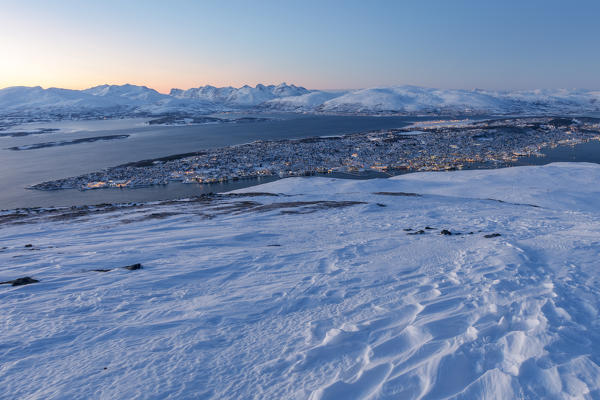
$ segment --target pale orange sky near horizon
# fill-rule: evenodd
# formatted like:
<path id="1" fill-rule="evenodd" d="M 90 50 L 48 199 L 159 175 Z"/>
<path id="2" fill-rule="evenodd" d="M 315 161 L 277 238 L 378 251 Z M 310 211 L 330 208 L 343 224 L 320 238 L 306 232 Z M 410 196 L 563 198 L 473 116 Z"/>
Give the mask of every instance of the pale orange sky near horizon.
<path id="1" fill-rule="evenodd" d="M 119 0 L 88 1 L 70 0 L 0 0 L 0 88 L 18 85 L 83 89 L 102 84 L 132 84 L 148 86 L 166 94 L 172 88 L 184 89 L 206 85 L 233 86 L 288 83 L 312 89 L 350 89 L 407 84 L 445 89 L 514 89 L 569 88 L 600 89 L 600 53 L 595 51 L 600 30 L 597 20 L 600 4 L 594 0 L 581 0 L 577 6 L 556 0 L 507 0 L 503 2 L 459 1 L 407 1 L 381 0 L 373 3 L 356 0 L 251 1 Z"/>
<path id="2" fill-rule="evenodd" d="M 259 83 L 268 84 L 278 84 L 284 82 L 315 88 L 337 89 L 324 82 L 298 82 L 284 75 L 260 66 L 246 66 L 244 71 L 229 67 L 201 66 L 183 61 L 179 58 L 156 60 L 139 53 L 130 53 L 126 56 L 108 53 L 118 53 L 123 50 L 116 48 L 103 50 L 101 54 L 77 57 L 72 54 L 82 53 L 67 50 L 56 44 L 50 46 L 42 40 L 30 40 L 24 45 L 14 43 L 5 50 L 13 56 L 0 63 L 0 88 L 12 86 L 30 86 L 55 87 L 78 90 L 104 84 L 131 84 L 148 86 L 162 93 L 168 93 L 173 88 L 185 89 L 206 85 L 239 87 L 246 84 L 254 86 Z M 235 78 L 241 76 L 249 78 L 243 79 Z M 107 63 L 107 57 L 113 60 Z"/>
<path id="3" fill-rule="evenodd" d="M 0 79 L 0 89 L 15 86 L 40 86 L 45 89 L 50 88 L 58 88 L 76 90 L 81 90 L 105 84 L 116 85 L 133 84 L 131 85 L 146 86 L 156 90 L 161 93 L 168 94 L 173 88 L 184 89 L 194 88 L 207 85 L 211 85 L 217 87 L 223 87 L 227 86 L 240 87 L 246 85 L 255 86 L 258 84 L 271 85 L 277 85 L 281 83 L 293 84 L 297 86 L 303 86 L 309 89 L 338 90 L 354 88 L 316 88 L 309 85 L 304 85 L 289 80 L 279 81 L 232 82 L 208 81 L 204 81 L 189 85 L 171 85 L 167 83 L 162 85 L 153 85 L 146 82 L 130 80 L 118 81 L 101 81 L 90 83 L 79 83 L 71 81 L 67 81 L 63 84 L 59 83 L 55 84 L 41 84 L 38 82 L 33 82 L 21 81 L 15 85 L 13 82 L 3 84 Z"/>
<path id="4" fill-rule="evenodd" d="M 288 83 L 307 87 L 311 89 L 345 89 L 346 87 L 335 87 L 335 83 L 315 80 L 303 82 L 296 80 L 289 76 L 259 65 L 239 71 L 234 68 L 207 66 L 199 67 L 190 63 L 149 60 L 142 55 L 136 60 L 133 54 L 128 60 L 115 56 L 119 66 L 92 57 L 78 58 L 68 54 L 49 56 L 41 44 L 30 43 L 23 48 L 36 50 L 23 51 L 19 49 L 12 49 L 13 61 L 3 62 L 0 68 L 0 88 L 12 86 L 30 86 L 55 87 L 78 90 L 104 84 L 131 84 L 148 86 L 162 93 L 168 93 L 173 88 L 185 89 L 207 85 L 239 87 L 245 85 Z M 151 69 L 144 65 L 152 65 Z"/>
<path id="5" fill-rule="evenodd" d="M 239 87 L 245 85 L 291 83 L 312 88 L 343 88 L 344 84 L 331 74 L 313 74 L 307 80 L 307 73 L 300 74 L 298 68 L 289 68 L 289 62 L 284 59 L 276 62 L 261 54 L 254 57 L 247 57 L 240 63 L 240 52 L 246 51 L 246 47 L 223 51 L 213 39 L 198 35 L 192 46 L 167 35 L 161 35 L 161 27 L 152 32 L 145 31 L 131 23 L 126 24 L 103 14 L 91 21 L 67 18 L 66 13 L 76 11 L 47 8 L 36 14 L 36 9 L 29 9 L 20 3 L 5 9 L 5 15 L 0 26 L 0 50 L 4 56 L 0 65 L 0 88 L 12 86 L 29 86 L 56 87 L 70 89 L 84 89 L 103 84 L 131 84 L 147 86 L 166 94 L 173 88 L 185 89 L 206 85 Z M 122 10 L 125 16 L 128 10 Z"/>

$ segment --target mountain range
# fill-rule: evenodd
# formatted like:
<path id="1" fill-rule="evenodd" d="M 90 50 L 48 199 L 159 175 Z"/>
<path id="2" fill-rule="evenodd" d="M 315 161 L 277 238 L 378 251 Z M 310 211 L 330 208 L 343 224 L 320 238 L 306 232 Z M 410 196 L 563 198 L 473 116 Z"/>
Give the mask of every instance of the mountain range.
<path id="1" fill-rule="evenodd" d="M 600 112 L 600 91 L 577 89 L 557 89 L 506 91 L 442 89 L 428 88 L 408 85 L 339 91 L 309 90 L 303 87 L 283 83 L 278 85 L 267 85 L 259 84 L 254 87 L 246 85 L 241 88 L 205 86 L 185 90 L 173 89 L 167 95 L 145 86 L 127 85 L 102 85 L 83 90 L 18 86 L 0 89 L 0 117 L 37 116 L 66 118 L 163 115 L 168 114 L 204 114 L 223 111 L 257 110 L 326 113 L 355 114 L 416 114 L 439 113 L 466 114 L 544 114 L 555 113 L 564 114 Z"/>

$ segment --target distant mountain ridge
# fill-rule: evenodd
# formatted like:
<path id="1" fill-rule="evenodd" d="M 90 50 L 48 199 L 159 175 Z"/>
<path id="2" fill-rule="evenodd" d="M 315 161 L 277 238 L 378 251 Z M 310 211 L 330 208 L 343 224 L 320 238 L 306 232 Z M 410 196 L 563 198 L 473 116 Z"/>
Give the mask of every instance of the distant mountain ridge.
<path id="1" fill-rule="evenodd" d="M 171 96 L 182 99 L 195 99 L 236 106 L 256 106 L 263 103 L 277 98 L 298 96 L 311 92 L 305 88 L 283 83 L 276 86 L 259 84 L 253 87 L 246 85 L 238 89 L 231 87 L 225 87 L 219 88 L 209 85 L 186 90 L 176 89 L 172 89 L 170 93 Z"/>
<path id="2" fill-rule="evenodd" d="M 307 95 L 275 99 L 268 102 L 263 106 L 274 109 L 292 111 L 306 111 L 336 113 L 364 113 L 368 114 L 389 113 L 414 114 L 425 113 L 486 114 L 537 113 L 563 113 L 596 112 L 600 111 L 600 91 L 558 89 L 552 90 L 503 91 L 444 89 L 436 89 L 405 85 L 405 86 L 382 87 L 356 90 L 339 93 L 314 91 Z"/>
<path id="3" fill-rule="evenodd" d="M 278 85 L 263 85 L 235 87 L 216 87 L 208 85 L 185 90 L 173 88 L 169 94 L 162 94 L 151 88 L 129 84 L 121 85 L 102 85 L 83 90 L 16 86 L 0 90 L 0 116 L 43 116 L 60 118 L 135 116 L 174 114 L 204 114 L 223 111 L 250 110 L 354 114 L 416 114 L 439 113 L 470 114 L 563 114 L 600 112 L 600 91 L 577 89 L 561 89 L 504 91 L 448 89 L 439 89 L 405 85 L 344 91 L 331 91 L 309 90 L 304 87 L 282 83 Z"/>

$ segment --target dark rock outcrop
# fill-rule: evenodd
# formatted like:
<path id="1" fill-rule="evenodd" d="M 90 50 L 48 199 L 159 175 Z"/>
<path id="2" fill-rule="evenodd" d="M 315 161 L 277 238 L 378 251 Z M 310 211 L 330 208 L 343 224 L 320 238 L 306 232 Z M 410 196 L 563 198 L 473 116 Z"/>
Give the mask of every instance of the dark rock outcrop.
<path id="1" fill-rule="evenodd" d="M 501 234 L 497 233 L 493 233 L 491 234 L 487 234 L 483 236 L 486 238 L 493 238 L 501 236 Z"/>
<path id="2" fill-rule="evenodd" d="M 11 284 L 11 286 L 19 286 L 26 285 L 34 283 L 38 283 L 40 281 L 29 277 L 21 277 L 23 278 L 19 278 L 9 281 L 0 282 L 0 284 Z"/>
<path id="3" fill-rule="evenodd" d="M 127 270 L 137 270 L 142 269 L 142 265 L 139 263 L 135 263 L 137 264 L 134 264 L 122 267 L 123 268 Z"/>

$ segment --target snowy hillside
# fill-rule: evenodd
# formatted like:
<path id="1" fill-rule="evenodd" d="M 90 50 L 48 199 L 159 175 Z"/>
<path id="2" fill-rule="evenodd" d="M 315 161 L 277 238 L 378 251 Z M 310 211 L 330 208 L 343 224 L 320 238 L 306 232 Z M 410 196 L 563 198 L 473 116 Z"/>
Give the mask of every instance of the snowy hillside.
<path id="1" fill-rule="evenodd" d="M 45 399 L 129 398 L 158 399 L 592 399 L 600 397 L 600 201 L 600 164 L 552 164 L 539 167 L 409 174 L 392 178 L 362 181 L 321 178 L 289 178 L 232 194 L 153 204 L 1 212 L 0 282 L 28 276 L 40 282 L 22 286 L 1 285 L 0 388 L 10 398 Z M 143 269 L 123 268 L 141 262 Z"/>

